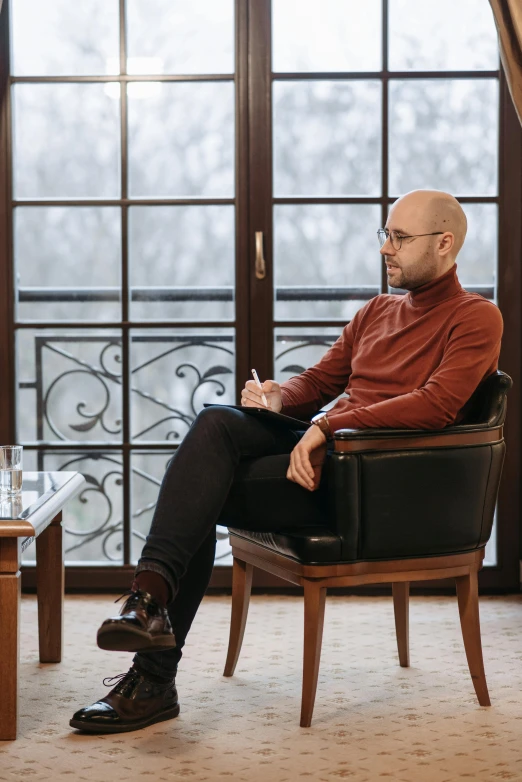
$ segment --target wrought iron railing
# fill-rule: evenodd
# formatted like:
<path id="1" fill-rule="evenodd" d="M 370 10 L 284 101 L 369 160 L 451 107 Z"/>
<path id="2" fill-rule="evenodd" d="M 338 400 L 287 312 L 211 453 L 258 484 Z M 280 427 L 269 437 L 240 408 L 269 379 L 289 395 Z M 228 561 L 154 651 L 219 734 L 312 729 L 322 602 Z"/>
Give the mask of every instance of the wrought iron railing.
<path id="1" fill-rule="evenodd" d="M 214 301 L 232 302 L 234 298 L 234 288 L 230 286 L 195 287 L 189 286 L 135 286 L 130 289 L 130 301 L 135 302 L 165 302 Z M 20 303 L 106 302 L 117 303 L 121 297 L 121 289 L 117 287 L 92 287 L 86 288 L 60 287 L 48 288 L 24 286 L 18 288 L 18 299 Z M 380 286 L 374 285 L 364 286 L 282 286 L 275 289 L 275 301 L 366 301 L 380 293 Z M 469 292 L 478 293 L 489 299 L 493 299 L 495 295 L 494 285 L 465 285 Z"/>
<path id="2" fill-rule="evenodd" d="M 33 447 L 36 451 L 37 469 L 78 469 L 86 478 L 87 486 L 67 516 L 75 521 L 66 525 L 66 556 L 68 560 L 81 554 L 90 560 L 121 561 L 122 539 L 124 523 L 118 499 L 124 479 L 122 462 L 113 446 L 122 442 L 122 419 L 113 397 L 122 390 L 120 343 L 119 337 L 100 334 L 66 335 L 59 329 L 53 334 L 50 330 L 33 334 L 35 376 L 31 379 L 20 379 L 20 389 L 34 393 L 36 407 L 35 422 L 36 436 Z M 139 452 L 146 453 L 147 443 L 160 441 L 171 447 L 181 440 L 206 401 L 234 402 L 234 335 L 205 335 L 153 334 L 134 335 L 131 341 L 146 348 L 148 357 L 131 368 L 130 396 L 135 400 L 142 400 L 156 411 L 153 421 L 135 428 L 131 442 Z M 283 334 L 280 340 L 285 343 L 277 353 L 280 373 L 297 374 L 310 362 L 290 363 L 298 351 L 318 348 L 323 352 L 332 343 L 322 335 Z M 142 382 L 143 373 L 155 365 L 170 361 L 169 376 L 183 382 L 185 406 L 175 404 L 161 391 Z M 144 541 L 145 535 L 139 524 L 154 510 L 155 500 L 136 504 L 131 513 L 131 536 L 134 541 Z M 157 490 L 162 482 L 153 473 L 131 464 L 129 479 L 144 481 Z M 216 557 L 216 561 L 227 559 L 230 551 L 222 546 Z M 218 544 L 228 537 L 226 529 L 217 527 Z M 104 443 L 112 448 L 110 453 L 104 452 Z M 202 354 L 202 363 L 198 363 L 196 354 Z M 186 359 L 187 350 L 192 354 L 192 360 Z M 58 444 L 62 447 L 60 451 L 52 450 Z M 172 455 L 164 452 L 166 462 Z M 85 356 L 86 346 L 92 355 Z M 157 433 L 156 439 L 148 440 Z"/>

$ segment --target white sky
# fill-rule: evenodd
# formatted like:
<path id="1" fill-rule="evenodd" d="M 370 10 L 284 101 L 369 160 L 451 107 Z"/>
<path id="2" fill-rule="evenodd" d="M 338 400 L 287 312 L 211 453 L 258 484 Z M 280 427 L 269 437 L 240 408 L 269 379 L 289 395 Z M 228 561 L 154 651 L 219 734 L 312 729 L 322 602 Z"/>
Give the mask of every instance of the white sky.
<path id="1" fill-rule="evenodd" d="M 17 75 L 80 75 L 118 72 L 118 0 L 10 0 L 12 10 L 13 72 Z M 379 70 L 381 66 L 381 0 L 273 0 L 273 63 L 275 71 L 312 70 Z M 154 66 L 165 72 L 180 73 L 231 72 L 233 59 L 233 0 L 133 0 L 128 0 L 129 31 L 129 52 L 142 59 L 133 61 L 130 71 L 150 73 L 147 57 L 157 57 Z M 424 69 L 498 68 L 497 38 L 491 10 L 487 0 L 390 0 L 390 69 L 407 69 L 406 59 L 413 49 L 417 53 L 415 66 Z M 154 45 L 158 31 L 168 44 L 162 54 Z"/>

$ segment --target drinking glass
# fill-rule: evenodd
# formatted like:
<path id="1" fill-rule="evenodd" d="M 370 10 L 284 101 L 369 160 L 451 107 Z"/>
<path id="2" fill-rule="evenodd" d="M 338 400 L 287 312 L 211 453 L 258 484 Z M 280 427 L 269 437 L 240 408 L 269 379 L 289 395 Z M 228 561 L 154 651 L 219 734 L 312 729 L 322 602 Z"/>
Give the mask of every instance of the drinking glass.
<path id="1" fill-rule="evenodd" d="M 15 445 L 0 446 L 0 496 L 12 496 L 20 493 L 22 489 L 22 459 L 23 447 Z"/>

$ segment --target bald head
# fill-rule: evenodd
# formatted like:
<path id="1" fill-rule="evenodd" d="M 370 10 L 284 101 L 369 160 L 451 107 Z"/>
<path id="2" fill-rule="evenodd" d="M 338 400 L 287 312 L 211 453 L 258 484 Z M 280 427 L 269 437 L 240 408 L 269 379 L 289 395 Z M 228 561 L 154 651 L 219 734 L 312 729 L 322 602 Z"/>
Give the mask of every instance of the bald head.
<path id="1" fill-rule="evenodd" d="M 450 193 L 434 190 L 414 190 L 396 200 L 390 210 L 386 226 L 390 232 L 394 231 L 405 237 L 399 250 L 388 239 L 380 251 L 386 259 L 390 287 L 413 289 L 447 272 L 454 264 L 466 236 L 467 222 L 464 212 L 458 201 Z"/>
<path id="2" fill-rule="evenodd" d="M 452 233 L 454 238 L 453 244 L 450 256 L 454 262 L 463 245 L 467 230 L 467 221 L 466 216 L 459 202 L 450 194 L 442 191 L 432 190 L 415 190 L 406 194 L 393 203 L 392 210 L 398 207 L 402 210 L 407 210 L 422 228 L 422 232 L 432 232 L 439 231 Z"/>

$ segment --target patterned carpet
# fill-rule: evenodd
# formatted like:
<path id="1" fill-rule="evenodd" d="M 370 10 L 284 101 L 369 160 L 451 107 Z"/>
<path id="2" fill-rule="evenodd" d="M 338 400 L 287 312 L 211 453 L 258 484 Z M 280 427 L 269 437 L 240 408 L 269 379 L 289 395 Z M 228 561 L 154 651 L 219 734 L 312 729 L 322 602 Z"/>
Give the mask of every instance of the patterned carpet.
<path id="1" fill-rule="evenodd" d="M 94 644 L 94 629 L 113 610 L 112 597 L 69 596 L 66 601 L 66 650 L 61 665 L 38 664 L 35 597 L 24 596 L 22 613 L 21 714 L 19 740 L 0 743 L 0 780 L 59 780 L 120 781 L 141 779 L 207 781 L 227 779 L 249 782 L 298 780 L 372 782 L 379 779 L 401 782 L 450 782 L 454 780 L 522 780 L 522 596 L 481 598 L 481 615 L 485 665 L 493 707 L 479 708 L 466 666 L 455 598 L 411 598 L 411 669 L 398 667 L 391 598 L 328 597 L 320 675 L 312 728 L 299 728 L 302 651 L 302 599 L 291 596 L 253 596 L 244 644 L 234 678 L 222 677 L 228 639 L 230 597 L 210 596 L 204 600 L 190 634 L 178 677 L 181 711 L 179 718 L 133 733 L 99 737 L 81 735 L 68 727 L 71 712 L 105 695 L 102 678 L 128 669 L 129 654 L 101 652 Z"/>

